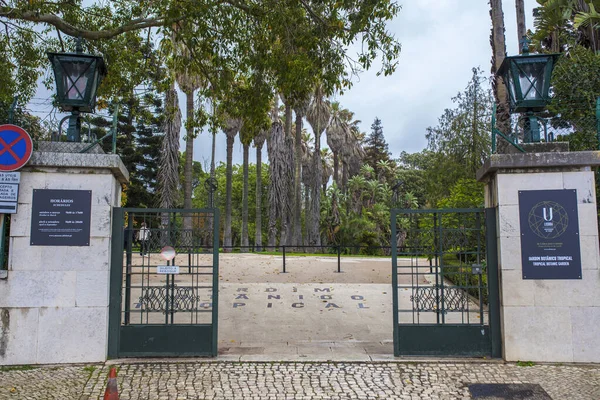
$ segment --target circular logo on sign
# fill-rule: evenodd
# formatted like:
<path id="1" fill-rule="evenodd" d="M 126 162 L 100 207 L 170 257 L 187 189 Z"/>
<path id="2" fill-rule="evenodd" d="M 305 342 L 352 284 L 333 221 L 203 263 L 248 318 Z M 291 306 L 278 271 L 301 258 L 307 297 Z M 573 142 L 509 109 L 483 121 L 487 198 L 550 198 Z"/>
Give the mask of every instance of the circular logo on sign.
<path id="1" fill-rule="evenodd" d="M 544 201 L 536 204 L 530 211 L 528 217 L 529 226 L 536 235 L 544 239 L 554 239 L 562 235 L 566 230 L 568 226 L 569 220 L 567 211 L 559 203 L 552 201 Z"/>

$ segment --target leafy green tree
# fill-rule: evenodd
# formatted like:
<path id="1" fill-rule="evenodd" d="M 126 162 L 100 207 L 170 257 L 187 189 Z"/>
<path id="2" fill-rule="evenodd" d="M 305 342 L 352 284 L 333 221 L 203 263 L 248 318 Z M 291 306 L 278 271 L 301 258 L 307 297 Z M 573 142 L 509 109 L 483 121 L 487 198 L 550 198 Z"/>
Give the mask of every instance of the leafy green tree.
<path id="1" fill-rule="evenodd" d="M 580 46 L 575 46 L 567 55 L 563 55 L 559 60 L 553 73 L 552 82 L 554 97 L 548 108 L 552 115 L 557 117 L 551 120 L 554 127 L 565 132 L 565 134 L 557 139 L 570 142 L 570 150 L 574 151 L 591 150 L 596 150 L 598 146 L 596 127 L 596 105 L 597 99 L 600 94 L 600 56 L 590 49 Z"/>
<path id="2" fill-rule="evenodd" d="M 363 145 L 365 152 L 364 162 L 372 167 L 378 177 L 382 176 L 390 184 L 393 176 L 393 162 L 390 158 L 391 154 L 389 151 L 389 147 L 384 136 L 382 123 L 380 119 L 376 117 L 371 127 L 371 131 L 368 136 L 364 139 Z"/>
<path id="3" fill-rule="evenodd" d="M 215 177 L 218 187 L 215 197 L 215 205 L 221 212 L 221 238 L 224 233 L 224 227 L 223 220 L 225 216 L 226 202 L 226 195 L 227 167 L 226 163 L 219 163 L 215 169 Z M 236 204 L 241 204 L 244 196 L 244 169 L 242 165 L 232 165 L 231 194 L 232 201 Z M 232 242 L 233 247 L 241 245 L 242 231 L 242 213 L 243 211 L 241 207 L 236 207 L 232 209 L 232 224 L 231 228 Z M 193 203 L 194 207 L 202 208 L 207 206 L 208 202 L 208 193 L 204 185 L 198 185 L 194 190 Z M 269 182 L 269 175 L 267 171 L 262 171 L 261 203 L 266 204 L 268 197 L 267 189 Z M 252 231 L 257 229 L 255 224 L 256 219 L 256 208 L 248 207 L 248 230 Z M 264 206 L 261 210 L 261 224 L 260 229 L 262 233 L 266 232 L 268 228 L 266 215 L 268 210 Z M 256 164 L 248 164 L 248 181 L 255 181 L 257 176 Z M 254 185 L 248 185 L 248 199 L 249 203 L 256 202 L 256 189 Z M 210 176 L 209 172 L 200 172 L 200 181 L 203 181 Z M 249 246 L 258 246 L 253 237 L 249 237 Z"/>
<path id="4" fill-rule="evenodd" d="M 489 129 L 491 118 L 492 105 L 494 100 L 490 89 L 484 85 L 485 80 L 480 69 L 473 68 L 473 76 L 465 90 L 452 99 L 455 104 L 455 108 L 445 110 L 443 115 L 438 119 L 438 125 L 427 129 L 426 137 L 428 141 L 429 158 L 426 171 L 427 190 L 430 203 L 435 206 L 440 199 L 449 195 L 449 190 L 455 182 L 462 178 L 472 178 L 491 152 L 491 141 Z"/>
<path id="5" fill-rule="evenodd" d="M 449 196 L 439 201 L 439 208 L 477 208 L 484 207 L 484 184 L 479 182 L 472 178 L 465 179 L 460 179 L 451 187 Z"/>
<path id="6" fill-rule="evenodd" d="M 0 72 L 4 81 L 0 87 L 0 100 L 8 101 L 17 91 L 25 102 L 34 93 L 37 79 L 46 63 L 43 52 L 49 49 L 73 49 L 74 45 L 66 36 L 86 39 L 86 51 L 102 53 L 108 63 L 109 73 L 99 90 L 101 97 L 112 98 L 126 87 L 131 88 L 143 81 L 162 63 L 155 60 L 148 62 L 148 42 L 159 42 L 163 57 L 171 53 L 172 33 L 176 31 L 176 40 L 184 44 L 191 54 L 190 73 L 205 78 L 215 94 L 224 93 L 241 75 L 266 70 L 274 88 L 274 71 L 283 71 L 277 65 L 277 46 L 290 51 L 289 43 L 297 45 L 293 57 L 282 58 L 296 72 L 303 69 L 300 64 L 308 65 L 324 83 L 328 93 L 349 87 L 355 71 L 371 67 L 376 58 L 381 57 L 381 73 L 388 75 L 396 69 L 400 45 L 386 28 L 386 23 L 399 12 L 400 7 L 392 0 L 364 1 L 360 0 L 311 2 L 289 0 L 194 2 L 183 5 L 178 1 L 146 2 L 127 0 L 116 2 L 95 1 L 79 3 L 27 2 L 7 0 L 0 7 L 0 20 L 7 27 L 0 38 Z M 356 57 L 348 57 L 348 46 L 355 42 L 362 43 Z M 287 87 L 294 87 L 294 79 L 285 79 Z M 61 33 L 59 39 L 54 36 L 55 30 Z M 270 97 L 269 92 L 256 95 Z M 166 90 L 169 82 L 163 82 Z"/>

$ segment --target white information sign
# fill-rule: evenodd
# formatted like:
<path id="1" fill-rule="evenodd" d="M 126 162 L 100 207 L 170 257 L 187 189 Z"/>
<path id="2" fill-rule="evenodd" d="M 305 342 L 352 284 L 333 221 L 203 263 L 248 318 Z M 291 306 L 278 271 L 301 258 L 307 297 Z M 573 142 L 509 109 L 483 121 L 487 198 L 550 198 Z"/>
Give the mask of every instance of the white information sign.
<path id="1" fill-rule="evenodd" d="M 0 172 L 0 213 L 12 214 L 17 212 L 18 195 L 20 179 L 20 172 Z"/>
<path id="2" fill-rule="evenodd" d="M 20 184 L 20 172 L 0 172 L 0 183 Z"/>
<path id="3" fill-rule="evenodd" d="M 157 266 L 157 274 L 179 274 L 179 266 L 162 265 L 158 265 L 160 266 Z"/>

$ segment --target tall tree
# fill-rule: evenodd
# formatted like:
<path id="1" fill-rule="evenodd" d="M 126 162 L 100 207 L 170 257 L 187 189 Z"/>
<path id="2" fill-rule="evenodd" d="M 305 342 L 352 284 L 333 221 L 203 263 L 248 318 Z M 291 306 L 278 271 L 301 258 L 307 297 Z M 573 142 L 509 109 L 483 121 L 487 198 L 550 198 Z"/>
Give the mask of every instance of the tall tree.
<path id="1" fill-rule="evenodd" d="M 293 226 L 295 193 L 294 189 L 295 169 L 295 150 L 294 143 L 295 139 L 292 132 L 293 122 L 293 98 L 287 97 L 281 92 L 279 95 L 284 105 L 284 122 L 283 126 L 284 132 L 284 140 L 274 142 L 286 147 L 285 151 L 289 156 L 281 166 L 286 170 L 284 174 L 280 175 L 276 174 L 272 175 L 272 179 L 283 179 L 279 184 L 287 193 L 287 204 L 280 210 L 281 214 L 280 235 L 280 245 L 289 245 L 293 240 Z"/>
<path id="2" fill-rule="evenodd" d="M 282 124 L 276 115 L 267 138 L 267 147 L 269 159 L 269 173 L 270 177 L 269 190 L 269 214 L 268 247 L 276 247 L 277 223 L 279 219 L 280 233 L 280 245 L 287 244 L 286 235 L 288 228 L 289 220 L 285 217 L 291 215 L 291 203 L 292 199 L 290 191 L 286 182 L 290 182 L 293 178 L 293 168 L 289 168 L 290 159 L 293 159 L 293 140 L 284 134 Z"/>
<path id="3" fill-rule="evenodd" d="M 179 135 L 181 127 L 181 113 L 179 108 L 177 92 L 173 83 L 167 92 L 165 98 L 165 110 L 164 133 L 159 162 L 158 185 L 160 197 L 160 202 L 159 206 L 162 208 L 174 208 L 178 201 L 178 197 L 179 175 L 178 171 L 179 167 Z"/>
<path id="4" fill-rule="evenodd" d="M 255 241 L 256 251 L 262 251 L 263 240 L 262 239 L 262 167 L 262 150 L 267 134 L 267 130 L 261 130 L 258 135 L 254 137 L 254 143 L 256 150 L 256 210 L 255 233 Z"/>
<path id="5" fill-rule="evenodd" d="M 249 150 L 250 145 L 253 139 L 252 133 L 250 129 L 243 127 L 240 132 L 240 138 L 243 148 L 243 183 L 242 206 L 242 227 L 241 240 L 242 252 L 248 251 L 247 246 L 249 246 L 248 218 L 249 186 L 248 178 Z"/>
<path id="6" fill-rule="evenodd" d="M 327 143 L 333 154 L 333 162 L 334 166 L 333 172 L 334 180 L 337 186 L 341 188 L 341 178 L 339 172 L 339 164 L 340 154 L 343 149 L 344 144 L 350 128 L 344 116 L 343 110 L 338 102 L 331 102 L 331 119 L 326 131 L 327 135 Z"/>
<path id="7" fill-rule="evenodd" d="M 232 193 L 232 166 L 233 146 L 235 138 L 241 127 L 242 121 L 236 118 L 228 117 L 225 122 L 225 126 L 223 129 L 226 135 L 227 143 L 227 161 L 226 184 L 226 207 L 225 214 L 224 237 L 224 243 L 225 251 L 230 251 L 230 247 L 232 246 L 232 232 L 231 228 L 232 210 L 232 201 L 231 197 Z"/>
<path id="8" fill-rule="evenodd" d="M 505 37 L 504 15 L 502 8 L 502 0 L 490 0 L 490 14 L 492 22 L 492 27 L 490 41 L 492 49 L 491 72 L 494 77 L 492 84 L 494 95 L 496 102 L 497 128 L 506 135 L 511 130 L 510 121 L 510 114 L 507 89 L 501 77 L 497 73 L 505 57 L 506 52 Z M 499 136 L 497 151 L 501 153 L 505 152 L 509 144 Z"/>
<path id="9" fill-rule="evenodd" d="M 387 179 L 391 180 L 390 157 L 389 147 L 384 136 L 382 123 L 380 119 L 376 117 L 371 127 L 371 131 L 364 140 L 365 162 L 367 164 L 373 168 L 376 176 L 383 176 Z M 382 166 L 387 170 L 383 172 Z"/>
<path id="10" fill-rule="evenodd" d="M 310 104 L 310 98 L 308 97 L 296 102 L 294 109 L 295 115 L 295 131 L 294 144 L 295 148 L 294 169 L 294 212 L 292 238 L 292 243 L 301 245 L 303 243 L 302 238 L 302 225 L 301 221 L 302 203 L 302 168 L 303 154 L 302 131 L 303 119 L 307 111 Z"/>
<path id="11" fill-rule="evenodd" d="M 308 238 L 308 232 L 312 217 L 309 211 L 310 205 L 310 197 L 311 185 L 314 180 L 312 177 L 313 173 L 310 167 L 311 167 L 313 157 L 315 156 L 310 144 L 312 140 L 311 135 L 306 130 L 302 130 L 302 186 L 304 190 L 304 226 L 303 245 L 309 245 Z"/>
<path id="12" fill-rule="evenodd" d="M 428 151 L 426 159 L 419 160 L 419 164 L 424 166 L 428 196 L 428 200 L 435 208 L 437 201 L 449 194 L 449 190 L 455 182 L 462 178 L 472 178 L 491 152 L 489 126 L 491 122 L 491 112 L 493 101 L 493 97 L 486 83 L 486 79 L 480 69 L 473 68 L 473 75 L 466 88 L 451 100 L 456 105 L 450 109 L 446 109 L 435 127 L 427 128 Z"/>
<path id="13" fill-rule="evenodd" d="M 314 154 L 312 158 L 312 173 L 313 181 L 311 184 L 311 192 L 310 196 L 311 200 L 309 209 L 310 219 L 308 233 L 308 244 L 319 246 L 321 245 L 319 220 L 320 222 L 321 202 L 321 187 L 323 179 L 323 169 L 321 157 L 321 136 L 329 124 L 330 112 L 328 101 L 325 99 L 322 87 L 319 84 L 315 89 L 313 100 L 307 112 L 307 120 L 311 126 L 315 137 Z"/>
<path id="14" fill-rule="evenodd" d="M 517 23 L 517 36 L 519 43 L 518 42 L 519 48 L 519 54 L 521 54 L 523 45 L 522 40 L 523 37 L 526 36 L 526 23 L 524 7 L 524 0 L 515 0 L 516 11 Z"/>

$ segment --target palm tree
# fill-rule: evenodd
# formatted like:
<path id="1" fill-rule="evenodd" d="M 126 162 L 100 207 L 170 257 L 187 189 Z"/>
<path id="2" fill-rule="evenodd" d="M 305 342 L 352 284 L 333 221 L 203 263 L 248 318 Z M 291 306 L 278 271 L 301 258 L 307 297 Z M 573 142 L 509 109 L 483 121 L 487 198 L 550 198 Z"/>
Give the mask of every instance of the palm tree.
<path id="1" fill-rule="evenodd" d="M 262 251 L 262 149 L 267 136 L 267 131 L 261 130 L 258 135 L 254 137 L 254 143 L 256 150 L 256 220 L 255 241 L 256 251 Z"/>
<path id="2" fill-rule="evenodd" d="M 320 228 L 321 192 L 321 187 L 323 180 L 323 169 L 321 157 L 321 136 L 329 124 L 330 114 L 330 103 L 325 99 L 322 88 L 320 85 L 316 87 L 314 95 L 306 116 L 315 136 L 314 154 L 312 162 L 312 169 L 313 181 L 311 185 L 311 200 L 309 209 L 310 219 L 308 234 L 308 243 L 321 246 L 320 233 Z M 329 178 L 327 175 L 326 183 Z"/>
<path id="3" fill-rule="evenodd" d="M 249 246 L 248 229 L 248 168 L 249 146 L 253 139 L 252 134 L 246 129 L 242 129 L 240 132 L 240 137 L 243 147 L 243 183 L 242 206 L 242 224 L 241 247 L 241 251 L 243 252 L 247 251 L 247 246 Z"/>
<path id="4" fill-rule="evenodd" d="M 310 98 L 307 98 L 300 101 L 297 101 L 294 107 L 294 111 L 296 116 L 295 125 L 295 137 L 294 141 L 295 147 L 295 154 L 294 193 L 294 213 L 292 239 L 293 244 L 302 244 L 301 214 L 302 206 L 301 200 L 302 198 L 301 192 L 302 166 L 302 123 L 303 119 L 306 114 L 310 104 Z"/>
<path id="5" fill-rule="evenodd" d="M 176 74 L 177 83 L 186 96 L 186 144 L 185 153 L 184 176 L 184 208 L 188 209 L 192 208 L 192 191 L 193 151 L 195 135 L 194 130 L 194 93 L 200 86 L 200 79 L 196 76 L 191 74 L 188 70 Z M 191 226 L 191 219 L 188 221 Z M 190 225 L 187 229 L 191 229 Z"/>
<path id="6" fill-rule="evenodd" d="M 157 174 L 158 188 L 160 196 L 159 208 L 173 208 L 177 204 L 179 181 L 179 137 L 181 126 L 181 113 L 179 107 L 177 92 L 173 83 L 170 89 L 166 92 L 165 99 L 165 108 L 164 135 L 162 143 L 159 163 L 160 167 Z"/>
<path id="7" fill-rule="evenodd" d="M 199 76 L 193 72 L 191 68 L 193 60 L 190 52 L 186 44 L 177 36 L 177 25 L 173 34 L 174 48 L 174 58 L 179 66 L 175 70 L 175 75 L 177 83 L 186 96 L 186 142 L 184 168 L 184 202 L 183 207 L 186 209 L 192 209 L 193 176 L 193 148 L 195 136 L 194 127 L 194 93 L 200 86 L 201 82 Z M 183 224 L 184 232 L 188 233 L 187 240 L 191 246 L 192 215 L 186 214 L 183 219 Z"/>
<path id="8" fill-rule="evenodd" d="M 492 65 L 491 72 L 494 77 L 492 84 L 497 107 L 497 126 L 500 131 L 504 133 L 509 133 L 511 128 L 510 125 L 510 117 L 508 101 L 508 94 L 506 86 L 500 76 L 496 74 L 502 63 L 505 57 L 506 50 L 505 39 L 504 14 L 502 8 L 502 0 L 490 0 L 490 13 L 492 21 L 492 28 L 490 41 L 492 46 Z M 505 153 L 508 143 L 499 137 L 497 152 Z"/>
<path id="9" fill-rule="evenodd" d="M 323 173 L 321 182 L 322 186 L 322 193 L 326 193 L 327 189 L 327 185 L 329 181 L 333 174 L 333 165 L 332 154 L 328 148 L 321 149 L 321 164 Z"/>
<path id="10" fill-rule="evenodd" d="M 285 196 L 285 203 L 281 204 L 282 208 L 279 209 L 280 229 L 280 245 L 289 245 L 293 239 L 293 229 L 294 207 L 295 193 L 294 189 L 295 169 L 295 163 L 294 136 L 292 133 L 292 120 L 293 104 L 291 99 L 280 93 L 279 96 L 284 104 L 284 108 L 285 112 L 283 129 L 284 133 L 284 137 L 274 142 L 279 146 L 279 150 L 285 152 L 288 156 L 284 163 L 279 166 L 282 170 L 277 179 L 283 179 L 278 185 L 287 192 Z M 268 160 L 272 159 L 270 152 Z"/>
<path id="11" fill-rule="evenodd" d="M 280 220 L 280 245 L 285 245 L 289 236 L 291 221 L 290 217 L 292 209 L 290 204 L 294 194 L 290 192 L 290 184 L 293 180 L 293 157 L 294 159 L 293 139 L 289 136 L 284 134 L 284 130 L 278 115 L 278 101 L 276 100 L 273 108 L 271 129 L 267 137 L 267 147 L 269 159 L 270 185 L 269 183 L 269 226 L 268 247 L 276 247 L 277 221 Z"/>
<path id="12" fill-rule="evenodd" d="M 326 130 L 327 136 L 327 142 L 333 154 L 334 171 L 333 172 L 334 180 L 339 188 L 340 187 L 339 166 L 339 161 L 340 153 L 344 147 L 345 142 L 349 128 L 343 114 L 343 110 L 338 102 L 331 102 L 331 120 Z"/>
<path id="13" fill-rule="evenodd" d="M 515 0 L 516 11 L 517 19 L 517 37 L 519 41 L 519 54 L 522 53 L 523 44 L 521 40 L 526 34 L 526 25 L 524 7 L 524 0 Z"/>
<path id="14" fill-rule="evenodd" d="M 226 124 L 223 130 L 227 137 L 227 154 L 226 177 L 226 207 L 224 233 L 224 251 L 228 251 L 232 245 L 231 214 L 232 214 L 232 157 L 234 140 L 241 127 L 241 120 L 236 118 L 229 118 L 226 119 Z"/>
<path id="15" fill-rule="evenodd" d="M 302 185 L 304 188 L 304 206 L 305 224 L 304 245 L 309 245 L 309 236 L 308 232 L 312 221 L 312 216 L 310 212 L 310 198 L 311 186 L 314 180 L 313 175 L 315 174 L 311 169 L 312 160 L 316 153 L 314 153 L 310 145 L 311 139 L 311 135 L 306 130 L 302 130 Z"/>

